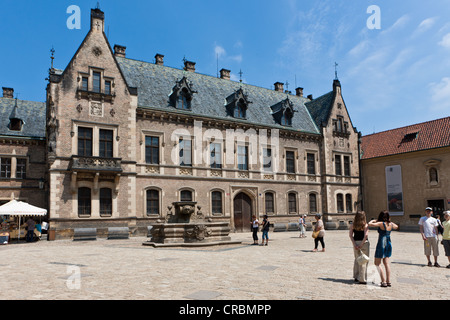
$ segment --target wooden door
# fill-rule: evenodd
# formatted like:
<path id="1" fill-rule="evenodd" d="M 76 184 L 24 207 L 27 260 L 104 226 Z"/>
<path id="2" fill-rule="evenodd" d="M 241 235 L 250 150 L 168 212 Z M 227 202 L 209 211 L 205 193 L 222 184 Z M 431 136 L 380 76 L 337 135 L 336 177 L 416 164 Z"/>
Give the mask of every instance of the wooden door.
<path id="1" fill-rule="evenodd" d="M 250 197 L 244 193 L 239 193 L 234 199 L 234 225 L 237 232 L 250 231 L 251 229 L 251 224 L 250 224 L 252 216 L 252 203 Z"/>

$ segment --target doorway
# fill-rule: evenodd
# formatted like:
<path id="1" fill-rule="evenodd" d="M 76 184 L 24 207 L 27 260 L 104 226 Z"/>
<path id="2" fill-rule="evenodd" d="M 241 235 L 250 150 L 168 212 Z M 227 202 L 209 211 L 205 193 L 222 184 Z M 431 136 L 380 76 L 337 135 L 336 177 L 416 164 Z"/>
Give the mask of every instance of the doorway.
<path id="1" fill-rule="evenodd" d="M 440 199 L 442 200 L 428 200 L 428 207 L 431 207 L 433 210 L 434 217 L 435 217 L 439 216 L 442 222 L 443 217 L 443 213 L 445 210 L 445 205 L 444 200 Z"/>
<path id="2" fill-rule="evenodd" d="M 252 216 L 252 202 L 250 197 L 246 193 L 240 192 L 242 193 L 237 194 L 234 200 L 234 224 L 236 232 L 242 232 L 251 231 L 251 224 L 250 224 Z"/>

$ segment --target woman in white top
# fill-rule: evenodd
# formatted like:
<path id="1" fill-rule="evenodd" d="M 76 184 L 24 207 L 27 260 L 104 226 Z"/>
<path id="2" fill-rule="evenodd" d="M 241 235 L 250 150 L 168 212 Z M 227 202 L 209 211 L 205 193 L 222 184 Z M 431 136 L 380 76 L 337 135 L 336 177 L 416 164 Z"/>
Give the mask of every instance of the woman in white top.
<path id="1" fill-rule="evenodd" d="M 252 217 L 252 221 L 250 222 L 252 225 L 253 239 L 254 241 L 253 245 L 258 245 L 258 235 L 257 235 L 259 227 L 259 222 L 256 217 L 256 215 L 253 215 Z"/>

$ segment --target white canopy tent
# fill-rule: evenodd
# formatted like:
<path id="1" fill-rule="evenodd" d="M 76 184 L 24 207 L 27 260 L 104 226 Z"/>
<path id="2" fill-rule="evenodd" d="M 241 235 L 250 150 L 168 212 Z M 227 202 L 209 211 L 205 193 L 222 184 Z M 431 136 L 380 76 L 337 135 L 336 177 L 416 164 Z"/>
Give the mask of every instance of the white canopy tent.
<path id="1" fill-rule="evenodd" d="M 0 215 L 7 215 L 17 217 L 19 217 L 19 233 L 18 237 L 20 237 L 20 232 L 21 216 L 44 216 L 47 214 L 47 210 L 31 205 L 27 203 L 15 200 L 11 200 L 11 201 L 1 206 L 0 207 Z"/>

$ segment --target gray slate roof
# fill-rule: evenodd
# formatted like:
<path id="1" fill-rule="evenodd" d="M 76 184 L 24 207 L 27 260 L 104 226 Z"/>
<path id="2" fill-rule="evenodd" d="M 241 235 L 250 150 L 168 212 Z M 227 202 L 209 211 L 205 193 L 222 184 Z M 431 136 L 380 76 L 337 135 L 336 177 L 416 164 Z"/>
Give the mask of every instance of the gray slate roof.
<path id="1" fill-rule="evenodd" d="M 305 105 L 309 99 L 272 90 L 192 72 L 188 72 L 183 70 L 141 61 L 133 60 L 128 58 L 116 57 L 119 65 L 130 87 L 138 87 L 138 107 L 189 113 L 196 115 L 229 120 L 278 128 L 289 129 L 316 134 L 320 133 Z M 184 76 L 192 85 L 192 90 L 198 92 L 193 95 L 190 111 L 183 111 L 175 109 L 168 101 L 174 87 Z M 226 104 L 226 99 L 236 92 L 240 87 L 251 102 L 248 107 L 245 120 L 235 119 L 227 113 Z M 274 119 L 271 108 L 288 97 L 293 104 L 294 114 L 291 127 L 280 126 Z"/>
<path id="2" fill-rule="evenodd" d="M 317 126 L 321 127 L 323 123 L 325 126 L 328 121 L 329 115 L 332 109 L 333 105 L 332 106 L 334 96 L 334 92 L 332 91 L 319 97 L 313 100 L 306 103 L 305 105 L 309 111 Z"/>
<path id="3" fill-rule="evenodd" d="M 0 97 L 0 136 L 8 136 L 28 138 L 39 139 L 43 139 L 46 135 L 45 131 L 46 123 L 46 108 L 45 103 L 21 100 L 17 100 L 17 108 L 16 105 L 16 99 Z M 10 118 L 20 118 L 23 122 L 22 131 L 9 130 Z"/>

